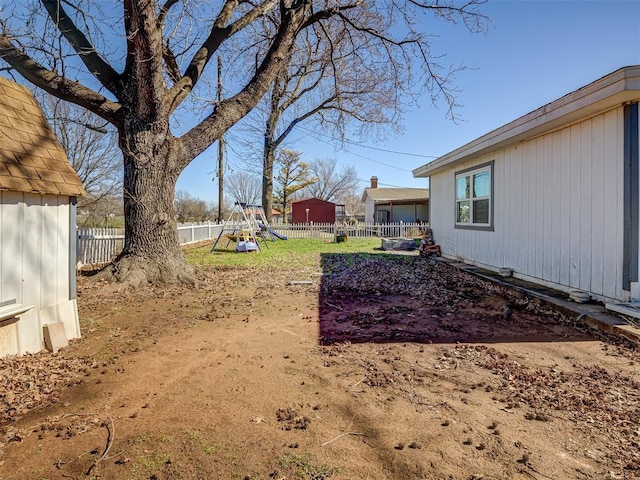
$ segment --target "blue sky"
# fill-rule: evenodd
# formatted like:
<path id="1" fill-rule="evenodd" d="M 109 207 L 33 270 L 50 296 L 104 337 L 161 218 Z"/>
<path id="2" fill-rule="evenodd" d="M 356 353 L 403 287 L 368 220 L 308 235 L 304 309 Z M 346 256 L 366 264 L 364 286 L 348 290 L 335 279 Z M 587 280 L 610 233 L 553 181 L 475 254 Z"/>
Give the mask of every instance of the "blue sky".
<path id="1" fill-rule="evenodd" d="M 350 144 L 344 150 L 336 151 L 322 137 L 312 138 L 303 130 L 298 131 L 299 142 L 288 146 L 302 153 L 302 159 L 336 158 L 339 164 L 354 165 L 358 170 L 362 188 L 366 188 L 372 175 L 379 177 L 379 186 L 426 187 L 425 180 L 412 178 L 411 170 L 525 114 L 589 83 L 621 67 L 640 63 L 640 3 L 636 0 L 574 0 L 558 1 L 528 0 L 492 0 L 480 8 L 493 22 L 486 35 L 470 33 L 460 26 L 455 27 L 433 22 L 437 36 L 432 43 L 434 52 L 447 54 L 441 62 L 456 65 L 463 63 L 469 68 L 458 75 L 456 84 L 461 91 L 457 97 L 461 121 L 454 123 L 446 118 L 446 111 L 435 109 L 427 96 L 405 115 L 403 135 L 378 142 L 366 139 L 367 147 Z M 177 188 L 209 202 L 217 201 L 217 181 L 212 181 L 217 154 L 215 145 L 190 164 L 180 177 Z M 229 150 L 228 164 L 235 170 L 243 168 L 242 162 Z"/>

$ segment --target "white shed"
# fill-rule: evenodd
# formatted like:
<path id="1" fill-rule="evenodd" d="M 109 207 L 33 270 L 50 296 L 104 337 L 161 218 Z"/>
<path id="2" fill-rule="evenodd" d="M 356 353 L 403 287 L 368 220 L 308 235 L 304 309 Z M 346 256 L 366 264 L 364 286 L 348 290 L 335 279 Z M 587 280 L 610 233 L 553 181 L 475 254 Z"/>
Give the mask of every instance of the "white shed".
<path id="1" fill-rule="evenodd" d="M 80 180 L 71 167 L 62 148 L 29 90 L 8 79 L 0 77 L 0 356 L 41 351 L 44 347 L 43 327 L 48 324 L 54 324 L 58 334 L 62 323 L 67 339 L 80 337 L 75 290 L 75 206 L 77 196 L 85 193 Z"/>
<path id="2" fill-rule="evenodd" d="M 435 238 L 445 256 L 492 270 L 503 268 L 512 269 L 516 277 L 565 291 L 578 290 L 588 292 L 597 300 L 626 302 L 639 300 L 640 240 L 640 174 L 638 108 L 640 97 L 640 65 L 620 69 L 487 134 L 413 171 L 414 177 L 430 177 L 431 223 Z"/>

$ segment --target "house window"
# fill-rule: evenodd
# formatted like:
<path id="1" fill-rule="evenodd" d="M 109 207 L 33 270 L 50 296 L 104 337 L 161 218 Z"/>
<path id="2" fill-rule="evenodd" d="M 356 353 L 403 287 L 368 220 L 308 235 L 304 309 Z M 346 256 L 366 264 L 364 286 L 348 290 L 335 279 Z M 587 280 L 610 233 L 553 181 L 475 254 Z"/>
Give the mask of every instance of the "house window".
<path id="1" fill-rule="evenodd" d="M 492 224 L 492 177 L 493 163 L 456 173 L 455 180 L 456 204 L 456 227 L 485 228 L 491 228 Z"/>

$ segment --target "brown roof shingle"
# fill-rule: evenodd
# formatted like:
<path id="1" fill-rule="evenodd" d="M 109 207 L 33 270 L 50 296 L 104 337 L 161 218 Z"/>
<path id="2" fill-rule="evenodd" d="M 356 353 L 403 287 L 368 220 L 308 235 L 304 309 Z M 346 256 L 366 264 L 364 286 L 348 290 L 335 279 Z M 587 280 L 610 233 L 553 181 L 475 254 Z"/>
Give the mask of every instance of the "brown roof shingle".
<path id="1" fill-rule="evenodd" d="M 0 76 L 0 190 L 5 189 L 19 192 L 78 196 L 86 193 L 78 176 L 69 163 L 65 153 L 49 125 L 35 99 L 28 89 L 10 80 Z"/>
<path id="2" fill-rule="evenodd" d="M 369 196 L 375 203 L 379 202 L 400 201 L 412 201 L 410 200 L 421 201 L 429 199 L 429 189 L 421 188 L 366 188 L 363 197 Z"/>

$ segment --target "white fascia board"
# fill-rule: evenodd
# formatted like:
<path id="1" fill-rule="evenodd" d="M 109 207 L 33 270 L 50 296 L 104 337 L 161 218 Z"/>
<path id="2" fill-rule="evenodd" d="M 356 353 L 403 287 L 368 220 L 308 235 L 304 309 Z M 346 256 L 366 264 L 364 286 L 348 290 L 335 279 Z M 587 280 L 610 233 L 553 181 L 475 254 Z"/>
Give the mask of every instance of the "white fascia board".
<path id="1" fill-rule="evenodd" d="M 631 101 L 640 100 L 640 65 L 620 69 L 588 85 L 566 95 L 540 108 L 478 138 L 457 149 L 442 156 L 429 163 L 414 169 L 412 173 L 414 178 L 426 177 L 451 165 L 465 160 L 472 156 L 479 156 L 560 128 L 593 116 Z"/>
<path id="2" fill-rule="evenodd" d="M 393 198 L 389 197 L 391 198 L 382 198 L 376 199 L 375 198 L 374 203 L 378 204 L 379 203 L 402 202 L 421 202 L 429 200 L 429 197 L 406 198 Z"/>

